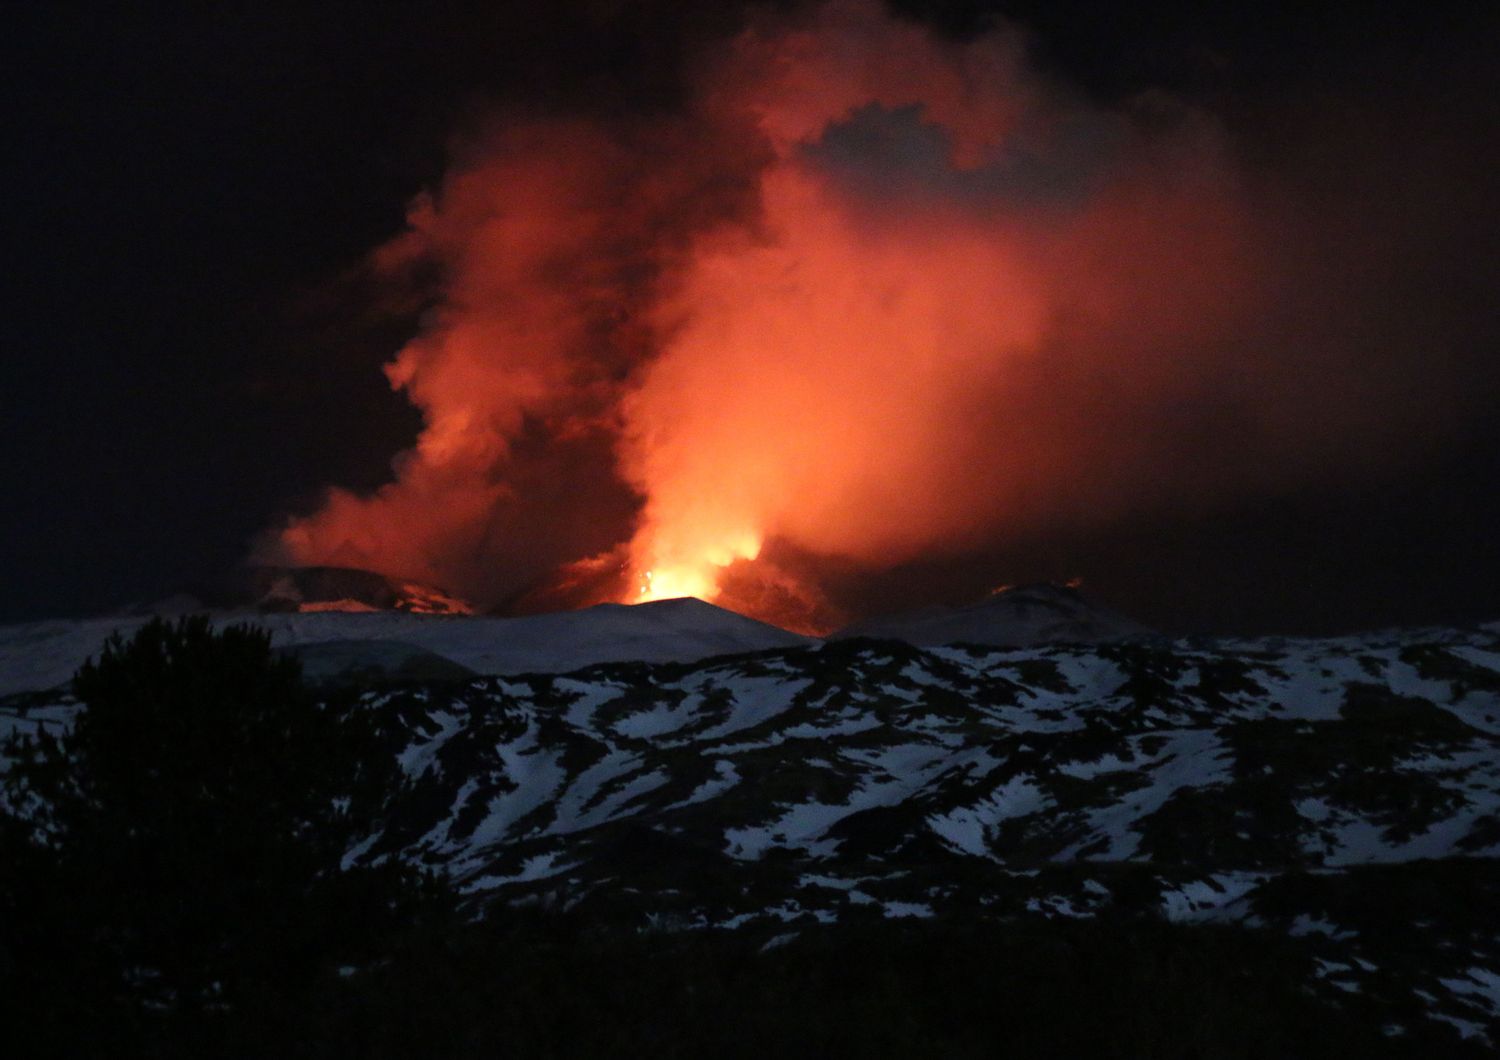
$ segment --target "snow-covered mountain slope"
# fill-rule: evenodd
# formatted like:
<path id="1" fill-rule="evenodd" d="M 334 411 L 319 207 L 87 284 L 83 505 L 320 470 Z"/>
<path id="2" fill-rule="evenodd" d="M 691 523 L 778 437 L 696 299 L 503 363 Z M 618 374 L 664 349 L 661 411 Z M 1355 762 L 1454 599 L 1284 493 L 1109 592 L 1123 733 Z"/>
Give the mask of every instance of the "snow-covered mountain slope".
<path id="1" fill-rule="evenodd" d="M 1055 643 L 1098 643 L 1144 636 L 1151 630 L 1092 601 L 1074 588 L 1048 583 L 1001 589 L 981 602 L 959 607 L 936 607 L 859 621 L 833 634 L 834 639 L 865 637 L 898 640 L 921 647 L 961 643 L 1006 647 L 1019 647 Z"/>
<path id="2" fill-rule="evenodd" d="M 1008 650 L 961 647 L 924 650 L 893 642 L 853 641 L 683 665 L 613 664 L 569 674 L 408 686 L 367 694 L 368 708 L 380 712 L 414 787 L 408 805 L 372 849 L 447 863 L 473 892 L 559 875 L 585 879 L 612 827 L 649 827 L 669 843 L 736 863 L 789 859 L 862 872 L 939 857 L 1032 867 L 1059 862 L 1152 863 L 1263 873 L 1500 852 L 1500 645 L 1487 633 L 1417 642 L 1351 639 L 1206 646 L 1107 645 Z"/>
<path id="3" fill-rule="evenodd" d="M 540 903 L 656 927 L 745 928 L 774 934 L 857 918 L 1122 916 L 1262 926 L 1296 939 L 1318 958 L 1312 989 L 1334 997 L 1356 991 L 1397 1028 L 1432 1019 L 1500 1044 L 1500 626 L 1315 640 L 1143 641 L 1017 649 L 957 645 L 926 650 L 895 641 L 841 640 L 689 662 L 614 662 L 566 672 L 389 683 L 362 693 L 406 779 L 374 833 L 346 856 L 349 864 L 394 857 L 447 870 L 476 909 L 494 901 Z M 730 631 L 706 604 L 601 611 L 599 622 L 657 615 L 670 630 Z M 70 706 L 56 695 L 13 697 L 2 705 L 10 726 L 65 725 Z"/>
<path id="4" fill-rule="evenodd" d="M 402 642 L 377 639 L 323 641 L 285 646 L 279 650 L 298 658 L 304 680 L 315 686 L 363 684 L 388 680 L 445 680 L 475 676 L 472 670 L 437 653 Z"/>
<path id="5" fill-rule="evenodd" d="M 478 675 L 565 671 L 604 662 L 693 662 L 719 655 L 812 644 L 816 641 L 689 597 L 632 606 L 605 604 L 578 611 L 505 618 L 472 615 L 465 604 L 434 590 L 352 568 L 257 568 L 243 574 L 237 597 L 245 605 L 210 612 L 216 623 L 250 622 L 270 630 L 275 646 L 296 649 L 310 675 L 319 680 L 352 670 L 375 676 L 438 674 L 444 660 Z M 880 618 L 851 626 L 829 638 L 876 637 L 922 646 L 963 643 L 1010 647 L 1054 643 L 1097 643 L 1137 637 L 1150 632 L 1068 588 L 1047 584 L 1004 590 L 979 603 L 961 608 L 937 608 Z M 203 610 L 196 599 L 183 598 L 141 613 L 0 626 L 0 695 L 59 687 L 115 631 L 127 636 L 149 620 L 151 610 L 176 614 Z M 417 652 L 436 657 L 421 664 L 406 661 Z"/>
<path id="6" fill-rule="evenodd" d="M 604 665 L 573 674 L 409 687 L 369 693 L 410 782 L 382 830 L 350 860 L 395 856 L 448 868 L 471 899 L 555 902 L 660 925 L 776 928 L 865 917 L 1118 915 L 1257 924 L 1307 939 L 1326 978 L 1309 988 L 1388 995 L 1393 1021 L 1439 1018 L 1500 1043 L 1500 845 L 1500 637 L 1483 631 L 1315 641 L 923 650 L 895 642 L 851 641 L 685 665 Z M 1384 900 L 1412 903 L 1394 925 L 1378 911 Z"/>
<path id="7" fill-rule="evenodd" d="M 584 610 L 514 618 L 434 615 L 396 611 L 346 612 L 290 612 L 226 611 L 213 614 L 216 623 L 248 622 L 269 630 L 276 647 L 302 647 L 311 659 L 318 654 L 309 647 L 327 642 L 382 641 L 397 655 L 419 648 L 481 675 L 564 671 L 608 661 L 687 662 L 725 654 L 808 644 L 809 639 L 691 598 L 636 605 L 601 605 Z M 0 626 L 0 695 L 59 687 L 116 630 L 127 636 L 150 619 L 141 615 L 81 620 L 60 620 Z"/>

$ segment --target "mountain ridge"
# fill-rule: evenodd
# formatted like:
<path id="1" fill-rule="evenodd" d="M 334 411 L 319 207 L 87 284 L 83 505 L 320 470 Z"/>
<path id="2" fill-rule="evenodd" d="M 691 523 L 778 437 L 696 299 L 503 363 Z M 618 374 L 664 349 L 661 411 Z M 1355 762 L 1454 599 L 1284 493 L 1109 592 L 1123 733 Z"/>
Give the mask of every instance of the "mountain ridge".
<path id="1" fill-rule="evenodd" d="M 919 646 L 967 643 L 1007 647 L 1021 647 L 1047 643 L 1094 643 L 1152 635 L 1153 630 L 1103 606 L 1083 594 L 1076 586 L 1045 582 L 997 588 L 986 599 L 959 606 L 941 605 L 858 620 L 830 634 L 826 640 L 862 636 L 899 640 Z"/>
<path id="2" fill-rule="evenodd" d="M 403 778 L 344 863 L 367 866 L 394 859 L 448 873 L 473 917 L 513 906 L 549 909 L 627 931 L 743 931 L 771 942 L 845 924 L 940 920 L 1160 922 L 1271 931 L 1308 957 L 1306 990 L 1335 1001 L 1355 994 L 1398 1034 L 1435 1024 L 1475 1043 L 1500 1043 L 1500 628 L 1398 630 L 1336 638 L 1133 639 L 1025 647 L 927 646 L 859 637 L 767 646 L 697 659 L 600 661 L 566 671 L 370 678 L 353 690 L 355 709 L 368 712 Z M 77 705 L 60 689 L 0 698 L 0 729 L 65 728 Z M 692 628 L 721 610 L 694 600 L 607 609 L 592 618 Z M 282 615 L 267 620 L 329 626 L 399 622 L 461 632 L 484 620 L 463 617 Z"/>

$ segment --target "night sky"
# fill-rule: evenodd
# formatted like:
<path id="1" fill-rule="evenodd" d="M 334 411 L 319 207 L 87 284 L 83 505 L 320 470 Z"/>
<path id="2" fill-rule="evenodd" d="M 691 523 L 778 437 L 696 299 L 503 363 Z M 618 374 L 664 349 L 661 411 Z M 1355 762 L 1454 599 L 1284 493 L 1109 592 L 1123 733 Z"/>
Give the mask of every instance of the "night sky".
<path id="1" fill-rule="evenodd" d="M 680 102 L 684 55 L 740 25 L 733 6 L 649 2 L 425 4 L 375 16 L 365 4 L 267 2 L 207 5 L 34 5 L 9 13 L 0 45 L 4 98 L 5 351 L 0 376 L 0 621 L 83 614 L 156 598 L 220 576 L 244 558 L 254 536 L 293 511 L 308 511 L 328 483 L 370 490 L 389 478 L 391 457 L 414 441 L 421 417 L 379 371 L 415 329 L 414 316 L 375 310 L 354 265 L 400 229 L 410 197 L 441 178 L 452 137 L 500 106 L 585 111 L 668 111 Z M 995 584 L 1081 576 L 1087 590 L 1140 619 L 1178 630 L 1303 632 L 1500 618 L 1500 215 L 1496 206 L 1500 21 L 1477 5 L 1400 4 L 1352 13 L 1330 6 L 1040 3 L 899 3 L 898 11 L 963 36 L 1000 12 L 1028 32 L 1033 60 L 1049 76 L 1106 105 L 1159 88 L 1218 115 L 1249 165 L 1278 150 L 1281 131 L 1310 112 L 1362 122 L 1388 116 L 1394 132 L 1346 164 L 1377 173 L 1405 127 L 1422 130 L 1412 150 L 1436 156 L 1431 180 L 1368 184 L 1372 214 L 1432 209 L 1450 231 L 1389 314 L 1437 315 L 1446 325 L 1431 354 L 1460 383 L 1468 404 L 1420 429 L 1428 439 L 1352 473 L 1194 509 L 1152 508 L 1085 527 L 1060 520 L 1023 540 L 849 576 L 837 587 L 846 608 L 866 612 L 973 598 Z"/>

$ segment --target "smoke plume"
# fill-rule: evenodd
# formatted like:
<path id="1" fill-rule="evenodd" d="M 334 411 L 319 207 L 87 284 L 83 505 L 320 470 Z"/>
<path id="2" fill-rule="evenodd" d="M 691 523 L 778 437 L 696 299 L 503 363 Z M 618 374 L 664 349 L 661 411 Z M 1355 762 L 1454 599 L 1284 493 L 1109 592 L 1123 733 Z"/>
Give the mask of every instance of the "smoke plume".
<path id="1" fill-rule="evenodd" d="M 873 0 L 834 0 L 795 14 L 762 14 L 697 57 L 688 98 L 668 113 L 547 114 L 504 108 L 457 150 L 442 185 L 412 203 L 407 229 L 370 259 L 391 291 L 428 297 L 419 331 L 384 370 L 424 416 L 420 438 L 394 461 L 394 480 L 368 496 L 333 488 L 318 511 L 289 520 L 261 549 L 281 561 L 354 565 L 443 585 L 492 605 L 527 594 L 533 606 L 694 595 L 788 624 L 817 629 L 838 617 L 818 571 L 875 569 L 1168 506 L 1194 510 L 1360 469 L 1432 429 L 1433 410 L 1458 400 L 1459 374 L 1389 352 L 1414 341 L 1445 348 L 1430 326 L 1364 310 L 1381 300 L 1384 253 L 1360 246 L 1360 224 L 1390 234 L 1380 219 L 1341 219 L 1315 196 L 1240 161 L 1234 140 L 1211 115 L 1161 94 L 1106 108 L 1028 70 L 1022 37 L 1005 27 L 959 42 L 889 15 Z"/>

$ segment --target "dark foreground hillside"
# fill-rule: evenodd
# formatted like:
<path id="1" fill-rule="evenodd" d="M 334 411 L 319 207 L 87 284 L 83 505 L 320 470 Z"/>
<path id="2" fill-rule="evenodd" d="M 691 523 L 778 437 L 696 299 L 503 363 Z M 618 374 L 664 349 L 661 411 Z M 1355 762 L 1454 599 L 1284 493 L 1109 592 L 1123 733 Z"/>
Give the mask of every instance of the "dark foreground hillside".
<path id="1" fill-rule="evenodd" d="M 754 932 L 642 933 L 603 929 L 586 918 L 509 914 L 498 924 L 466 929 L 445 940 L 422 938 L 392 963 L 328 985 L 306 1042 L 310 1055 L 428 1056 L 764 1056 L 769 1049 L 790 1056 L 964 1057 L 1172 1057 L 1483 1056 L 1490 1051 L 1407 1008 L 1417 1030 L 1396 1036 L 1383 1031 L 1398 1009 L 1331 986 L 1308 990 L 1319 974 L 1318 949 L 1268 930 L 1174 925 L 1155 919 L 1084 922 L 1028 918 L 1006 921 L 943 918 L 817 927 L 783 943 Z"/>
<path id="2" fill-rule="evenodd" d="M 1015 649 L 944 647 L 855 640 L 684 664 L 608 664 L 565 675 L 432 680 L 289 694 L 304 705 L 266 730 L 335 802 L 332 817 L 310 802 L 289 829 L 319 851 L 296 878 L 241 856 L 257 821 L 288 813 L 286 774 L 231 766 L 267 757 L 238 744 L 221 769 L 191 773 L 185 792 L 217 791 L 222 773 L 240 831 L 208 828 L 223 854 L 198 858 L 191 889 L 166 872 L 131 869 L 138 848 L 111 843 L 108 873 L 81 857 L 24 905 L 10 886 L 0 963 L 8 1021 L 59 1055 L 689 1056 L 762 1053 L 915 1056 L 1487 1056 L 1500 1031 L 1500 640 L 1486 627 L 1316 641 L 1138 642 Z M 15 731 L 98 732 L 87 681 L 71 696 L 12 697 L 4 707 Z M 209 757 L 200 725 L 158 730 L 148 740 L 118 724 L 104 747 L 130 745 L 144 767 Z M 204 947 L 192 995 L 172 991 L 134 944 L 161 920 L 173 947 Z M 37 802 L 24 799 L 12 768 L 7 844 L 35 860 Z M 93 925 L 54 897 L 86 874 L 95 884 L 79 892 L 115 911 Z M 226 699 L 199 667 L 184 716 Z M 325 743 L 322 766 L 296 737 L 299 725 Z M 156 913 L 130 919 L 148 879 Z M 99 959 L 94 933 L 106 930 L 118 960 Z M 198 910 L 191 932 L 175 931 L 176 908 Z"/>
<path id="3" fill-rule="evenodd" d="M 668 933 L 619 929 L 582 917 L 512 911 L 490 922 L 415 931 L 393 943 L 382 957 L 356 969 L 330 962 L 292 997 L 272 985 L 217 1012 L 143 1011 L 85 996 L 68 997 L 40 1039 L 35 1009 L 8 1005 L 16 1056 L 453 1057 L 764 1056 L 769 1049 L 791 1056 L 956 1057 L 1474 1057 L 1494 1055 L 1482 1042 L 1423 1016 L 1419 1006 L 1348 989 L 1321 976 L 1321 948 L 1268 929 L 1167 923 L 1158 919 L 1078 921 L 947 918 L 816 927 L 785 941 L 753 931 Z M 1392 1020 L 1405 1017 L 1409 1029 L 1394 1034 Z"/>

